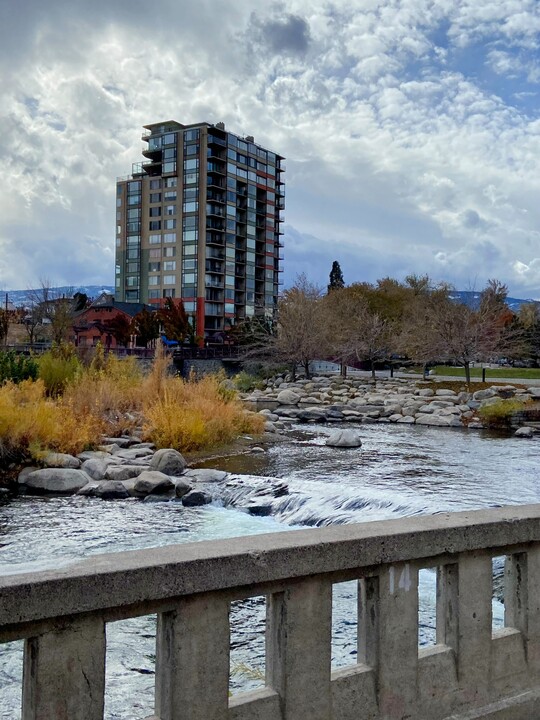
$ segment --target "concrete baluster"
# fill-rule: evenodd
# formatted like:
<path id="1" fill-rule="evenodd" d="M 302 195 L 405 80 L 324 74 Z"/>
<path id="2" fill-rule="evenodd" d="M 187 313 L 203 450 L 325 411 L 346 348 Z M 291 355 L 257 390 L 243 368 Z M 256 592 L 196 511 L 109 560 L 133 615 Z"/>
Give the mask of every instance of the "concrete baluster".
<path id="1" fill-rule="evenodd" d="M 528 595 L 528 578 L 527 553 L 518 553 L 506 557 L 505 566 L 504 591 L 505 626 L 514 628 L 518 630 L 522 633 L 525 639 L 527 635 Z"/>
<path id="2" fill-rule="evenodd" d="M 23 671 L 22 720 L 99 720 L 103 720 L 105 675 L 105 659 L 106 647 L 104 622 L 97 617 L 77 621 L 68 627 L 56 629 L 25 641 Z"/>
<path id="3" fill-rule="evenodd" d="M 535 544 L 527 553 L 527 611 L 526 636 L 526 647 L 528 666 L 531 677 L 536 678 L 540 677 L 540 544 Z"/>
<path id="4" fill-rule="evenodd" d="M 378 662 L 379 628 L 379 581 L 378 577 L 369 577 L 358 580 L 358 662 L 376 669 Z"/>
<path id="5" fill-rule="evenodd" d="M 405 717 L 415 717 L 416 709 L 418 660 L 418 569 L 410 563 L 401 563 L 384 567 L 379 576 L 379 639 L 377 675 L 378 679 L 379 707 L 381 720 L 400 720 Z"/>
<path id="6" fill-rule="evenodd" d="M 329 582 L 315 578 L 296 583 L 285 591 L 270 596 L 267 607 L 266 662 L 267 685 L 275 690 L 280 696 L 282 720 L 331 720 L 331 633 L 332 587 Z"/>
<path id="7" fill-rule="evenodd" d="M 229 623 L 229 604 L 226 599 L 215 595 L 207 595 L 181 599 L 176 610 L 158 614 L 156 665 L 156 715 L 162 720 L 222 720 L 227 717 L 228 707 L 230 630 Z"/>
<path id="8" fill-rule="evenodd" d="M 464 699 L 470 707 L 487 701 L 488 693 L 491 657 L 492 631 L 492 562 L 490 554 L 467 553 L 459 556 L 458 585 L 458 678 Z"/>
<path id="9" fill-rule="evenodd" d="M 457 654 L 458 646 L 458 563 L 453 563 L 440 566 L 437 570 L 437 590 L 436 613 L 436 640 L 437 644 L 443 644 L 452 648 Z"/>

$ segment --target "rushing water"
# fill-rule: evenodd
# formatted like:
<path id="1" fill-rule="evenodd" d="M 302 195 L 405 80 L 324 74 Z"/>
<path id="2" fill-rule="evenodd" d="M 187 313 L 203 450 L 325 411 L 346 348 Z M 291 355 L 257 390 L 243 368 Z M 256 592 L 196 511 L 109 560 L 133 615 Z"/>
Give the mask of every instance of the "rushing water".
<path id="1" fill-rule="evenodd" d="M 363 438 L 362 449 L 335 450 L 324 446 L 325 437 L 332 429 L 322 425 L 296 429 L 291 443 L 276 445 L 263 454 L 236 456 L 205 464 L 233 473 L 226 485 L 209 486 L 216 500 L 205 508 L 186 509 L 178 502 L 103 501 L 76 497 L 48 498 L 17 497 L 0 504 L 0 572 L 6 574 L 59 566 L 90 554 L 160 546 L 169 544 L 339 523 L 359 522 L 401 516 L 540 501 L 540 474 L 537 467 L 538 442 L 457 430 L 376 424 L 357 427 Z M 152 714 L 155 619 L 147 616 L 108 625 L 106 718 L 110 720 L 133 720 Z M 256 685 L 264 662 L 264 598 L 254 598 L 232 607 L 232 691 Z M 335 585 L 333 613 L 333 665 L 355 663 L 355 583 Z M 0 646 L 0 719 L 20 718 L 21 643 Z M 420 643 L 433 642 L 434 572 L 420 573 Z M 270 517 L 252 516 L 244 508 L 256 506 Z M 501 623 L 501 606 L 494 602 L 495 621 Z"/>

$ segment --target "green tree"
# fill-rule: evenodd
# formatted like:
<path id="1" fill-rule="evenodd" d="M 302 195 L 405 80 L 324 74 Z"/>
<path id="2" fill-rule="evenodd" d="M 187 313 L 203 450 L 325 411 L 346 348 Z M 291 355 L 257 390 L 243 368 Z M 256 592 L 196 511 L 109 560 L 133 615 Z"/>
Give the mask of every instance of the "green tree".
<path id="1" fill-rule="evenodd" d="M 333 261 L 333 262 L 329 278 L 328 293 L 332 292 L 333 290 L 340 289 L 345 287 L 344 279 L 340 265 L 338 261 Z"/>

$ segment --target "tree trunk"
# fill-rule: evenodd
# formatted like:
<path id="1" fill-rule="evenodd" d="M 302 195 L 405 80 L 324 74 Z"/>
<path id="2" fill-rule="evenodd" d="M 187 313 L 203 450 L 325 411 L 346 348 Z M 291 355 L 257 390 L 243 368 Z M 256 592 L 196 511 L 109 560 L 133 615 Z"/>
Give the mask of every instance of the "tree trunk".
<path id="1" fill-rule="evenodd" d="M 469 386 L 471 381 L 470 366 L 470 361 L 465 361 L 464 364 L 466 382 L 467 386 Z"/>
<path id="2" fill-rule="evenodd" d="M 428 379 L 428 368 L 427 364 L 424 364 L 423 369 L 423 379 L 426 380 Z"/>
<path id="3" fill-rule="evenodd" d="M 345 362 L 341 362 L 340 367 L 340 376 L 344 378 L 346 378 L 347 374 L 347 366 Z"/>
<path id="4" fill-rule="evenodd" d="M 371 362 L 371 371 L 372 379 L 376 380 L 374 379 L 376 378 L 375 371 L 375 362 L 373 359 Z"/>
<path id="5" fill-rule="evenodd" d="M 291 365 L 291 379 L 293 383 L 296 379 L 296 361 L 294 361 Z"/>
<path id="6" fill-rule="evenodd" d="M 304 362 L 304 366 L 305 374 L 306 379 L 310 379 L 310 362 L 309 360 L 305 360 Z"/>

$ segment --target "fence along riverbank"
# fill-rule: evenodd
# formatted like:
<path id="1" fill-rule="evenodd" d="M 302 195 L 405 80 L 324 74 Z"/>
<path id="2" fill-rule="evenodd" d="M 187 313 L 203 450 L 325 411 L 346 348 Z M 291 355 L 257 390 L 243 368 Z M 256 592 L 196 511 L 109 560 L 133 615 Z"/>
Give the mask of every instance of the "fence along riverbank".
<path id="1" fill-rule="evenodd" d="M 95 556 L 57 570 L 0 578 L 0 642 L 25 639 L 22 720 L 101 720 L 103 716 L 107 621 L 158 613 L 154 718 L 161 720 L 316 720 L 484 718 L 524 719 L 540 715 L 540 504 L 403 519 L 172 546 L 162 548 Z M 229 698 L 229 608 L 231 601 L 262 595 L 267 597 L 266 646 L 266 687 Z M 333 583 L 358 579 L 358 664 L 331 672 L 331 596 Z M 418 571 L 424 568 L 437 568 L 437 645 L 418 648 Z M 505 555 L 505 627 L 493 634 L 491 621 L 492 557 Z"/>

